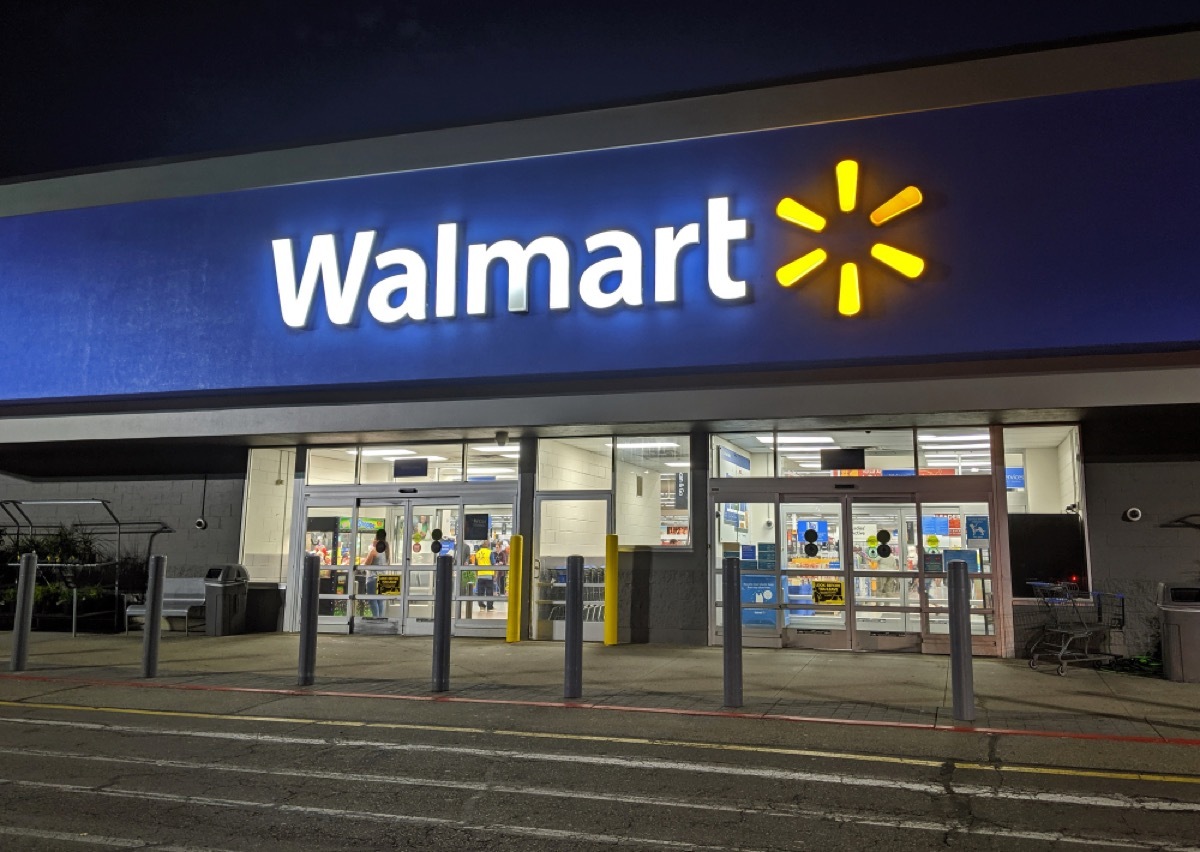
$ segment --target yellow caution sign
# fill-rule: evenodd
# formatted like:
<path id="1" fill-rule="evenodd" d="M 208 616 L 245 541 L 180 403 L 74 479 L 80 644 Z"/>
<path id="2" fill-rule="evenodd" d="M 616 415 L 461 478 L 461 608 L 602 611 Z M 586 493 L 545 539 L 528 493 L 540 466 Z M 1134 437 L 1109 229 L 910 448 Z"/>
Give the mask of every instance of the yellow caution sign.
<path id="1" fill-rule="evenodd" d="M 840 580 L 813 580 L 812 585 L 812 591 L 813 604 L 840 605 L 845 605 L 844 590 L 844 582 Z"/>

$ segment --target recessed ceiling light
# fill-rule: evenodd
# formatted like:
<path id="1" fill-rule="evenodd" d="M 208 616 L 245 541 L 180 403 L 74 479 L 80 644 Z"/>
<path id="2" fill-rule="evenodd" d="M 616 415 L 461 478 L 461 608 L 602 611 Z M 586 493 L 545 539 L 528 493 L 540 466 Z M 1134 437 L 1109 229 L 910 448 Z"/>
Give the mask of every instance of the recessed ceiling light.
<path id="1" fill-rule="evenodd" d="M 918 443 L 960 442 L 969 441 L 989 441 L 991 437 L 987 434 L 936 435 L 922 434 L 918 434 Z"/>
<path id="2" fill-rule="evenodd" d="M 619 442 L 615 445 L 619 449 L 653 449 L 678 448 L 679 444 L 676 442 L 649 442 L 627 442 L 623 443 Z M 609 443 L 605 446 L 613 447 L 613 443 Z"/>
<path id="3" fill-rule="evenodd" d="M 823 436 L 777 436 L 757 436 L 757 440 L 765 444 L 835 444 L 833 437 Z"/>
<path id="4" fill-rule="evenodd" d="M 519 444 L 514 444 L 502 445 L 495 444 L 491 445 L 469 445 L 469 449 L 473 451 L 491 453 L 507 452 L 508 453 L 517 453 L 519 457 Z"/>
<path id="5" fill-rule="evenodd" d="M 690 468 L 690 461 L 679 461 L 677 462 L 667 462 L 664 464 L 668 467 L 681 468 Z"/>

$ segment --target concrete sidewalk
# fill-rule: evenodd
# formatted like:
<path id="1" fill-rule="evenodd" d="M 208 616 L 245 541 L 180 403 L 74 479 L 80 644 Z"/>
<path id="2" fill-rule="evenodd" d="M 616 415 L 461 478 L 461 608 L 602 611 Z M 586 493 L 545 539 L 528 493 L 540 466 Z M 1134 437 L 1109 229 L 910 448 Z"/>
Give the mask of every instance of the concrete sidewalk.
<path id="1" fill-rule="evenodd" d="M 140 680 L 141 634 L 71 636 L 35 632 L 31 640 L 28 670 L 23 675 L 7 673 L 12 634 L 0 636 L 1 682 L 11 688 L 28 679 L 140 684 L 157 687 L 292 691 L 417 700 L 441 697 L 449 700 L 583 705 L 598 708 L 723 714 L 722 648 L 651 645 L 584 646 L 584 698 L 563 703 L 563 646 L 558 643 L 521 642 L 512 646 L 496 640 L 453 639 L 450 692 L 431 693 L 431 639 L 420 637 L 322 635 L 319 639 L 316 685 L 297 690 L 298 637 L 294 634 L 260 634 L 221 638 L 164 634 L 157 680 Z M 1034 672 L 1024 660 L 975 659 L 974 675 L 978 710 L 974 728 L 1200 742 L 1200 686 L 1074 666 L 1062 677 L 1047 665 Z M 744 653 L 744 706 L 735 711 L 746 716 L 911 725 L 932 728 L 965 727 L 951 718 L 949 658 L 922 655 L 746 649 Z"/>

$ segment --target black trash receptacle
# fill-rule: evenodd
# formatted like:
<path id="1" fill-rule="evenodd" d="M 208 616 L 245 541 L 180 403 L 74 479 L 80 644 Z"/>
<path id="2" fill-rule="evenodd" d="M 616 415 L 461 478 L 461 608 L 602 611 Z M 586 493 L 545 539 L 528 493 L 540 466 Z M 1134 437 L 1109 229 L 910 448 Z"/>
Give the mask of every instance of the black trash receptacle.
<path id="1" fill-rule="evenodd" d="M 206 634 L 210 636 L 226 636 L 245 632 L 247 595 L 249 580 L 247 569 L 240 565 L 211 566 L 205 574 Z"/>

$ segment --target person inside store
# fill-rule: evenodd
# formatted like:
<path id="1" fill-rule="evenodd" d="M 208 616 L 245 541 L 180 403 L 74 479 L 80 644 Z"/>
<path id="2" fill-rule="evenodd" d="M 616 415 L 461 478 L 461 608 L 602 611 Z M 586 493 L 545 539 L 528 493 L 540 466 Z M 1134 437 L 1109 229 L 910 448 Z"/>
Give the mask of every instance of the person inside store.
<path id="1" fill-rule="evenodd" d="M 386 538 L 386 532 L 383 528 L 376 531 L 375 538 L 362 563 L 365 566 L 383 566 L 388 564 L 387 557 L 388 544 Z M 377 572 L 369 569 L 366 573 L 366 594 L 373 595 L 377 593 Z M 384 616 L 384 601 L 372 598 L 369 602 L 372 616 L 377 618 Z"/>
<path id="2" fill-rule="evenodd" d="M 490 598 L 486 603 L 481 602 L 480 606 L 481 610 L 493 611 L 494 604 L 490 599 L 495 593 L 495 571 L 492 565 L 492 550 L 485 541 L 474 552 L 471 557 L 471 563 L 477 566 L 475 595 Z"/>

